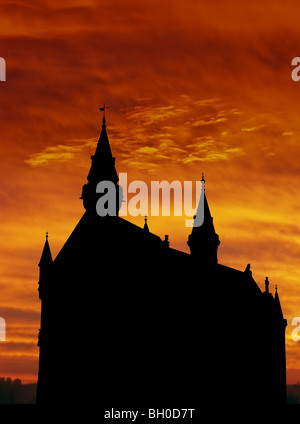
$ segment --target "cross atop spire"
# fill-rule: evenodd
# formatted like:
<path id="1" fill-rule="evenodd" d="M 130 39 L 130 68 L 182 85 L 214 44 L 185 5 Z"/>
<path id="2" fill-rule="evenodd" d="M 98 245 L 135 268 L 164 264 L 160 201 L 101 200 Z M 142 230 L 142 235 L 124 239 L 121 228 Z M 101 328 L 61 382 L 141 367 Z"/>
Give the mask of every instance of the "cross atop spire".
<path id="1" fill-rule="evenodd" d="M 106 106 L 104 102 L 103 107 L 99 107 L 99 110 L 103 112 L 103 118 L 102 122 L 103 122 L 102 126 L 104 129 L 106 125 L 105 110 L 109 108 L 109 107 Z"/>

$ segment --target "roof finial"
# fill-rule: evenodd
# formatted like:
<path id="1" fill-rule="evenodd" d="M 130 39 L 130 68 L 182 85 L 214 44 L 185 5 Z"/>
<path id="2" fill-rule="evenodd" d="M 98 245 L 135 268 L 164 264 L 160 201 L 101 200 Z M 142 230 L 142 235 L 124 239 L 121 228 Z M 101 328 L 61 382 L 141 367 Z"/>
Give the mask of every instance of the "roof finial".
<path id="1" fill-rule="evenodd" d="M 163 246 L 167 248 L 169 248 L 170 244 L 169 240 L 169 236 L 167 235 L 165 235 L 165 238 L 163 242 Z"/>
<path id="2" fill-rule="evenodd" d="M 203 187 L 201 187 L 203 192 L 205 191 L 205 185 L 204 172 L 202 172 L 201 186 Z"/>
<path id="3" fill-rule="evenodd" d="M 149 232 L 149 228 L 147 222 L 147 216 L 145 216 L 144 221 L 145 221 L 144 228 L 145 231 Z"/>
<path id="4" fill-rule="evenodd" d="M 48 232 L 46 232 L 46 240 L 48 240 Z"/>
<path id="5" fill-rule="evenodd" d="M 99 110 L 103 112 L 103 118 L 102 122 L 103 122 L 102 126 L 104 129 L 106 125 L 105 110 L 108 108 L 110 108 L 106 106 L 104 102 L 103 107 L 99 107 Z"/>
<path id="6" fill-rule="evenodd" d="M 265 282 L 265 292 L 268 293 L 269 293 L 269 281 L 268 277 L 266 277 Z"/>

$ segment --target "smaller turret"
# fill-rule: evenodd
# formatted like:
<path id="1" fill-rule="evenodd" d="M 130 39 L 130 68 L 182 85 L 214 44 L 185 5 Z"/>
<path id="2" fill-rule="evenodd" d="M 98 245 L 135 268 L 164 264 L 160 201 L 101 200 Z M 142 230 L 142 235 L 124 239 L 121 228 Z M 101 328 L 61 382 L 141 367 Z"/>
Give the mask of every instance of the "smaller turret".
<path id="1" fill-rule="evenodd" d="M 41 257 L 40 261 L 38 265 L 40 269 L 39 288 L 38 287 L 39 293 L 39 298 L 42 299 L 45 293 L 45 289 L 47 289 L 48 283 L 50 281 L 52 269 L 53 262 L 50 248 L 48 240 L 48 231 L 46 234 L 46 239 Z"/>
<path id="2" fill-rule="evenodd" d="M 149 233 L 149 228 L 147 222 L 147 216 L 146 215 L 144 221 L 145 221 L 143 229 L 148 233 Z"/>

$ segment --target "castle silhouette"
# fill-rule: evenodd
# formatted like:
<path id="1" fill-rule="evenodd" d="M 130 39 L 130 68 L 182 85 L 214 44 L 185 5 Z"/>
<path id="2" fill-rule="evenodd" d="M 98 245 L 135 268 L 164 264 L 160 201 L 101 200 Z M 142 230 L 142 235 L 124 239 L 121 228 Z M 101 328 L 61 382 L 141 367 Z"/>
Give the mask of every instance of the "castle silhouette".
<path id="1" fill-rule="evenodd" d="M 113 181 L 117 189 L 117 200 L 119 196 L 118 177 L 107 134 L 104 114 L 102 129 L 82 196 L 85 213 L 53 261 L 47 235 L 40 261 L 39 296 L 41 300 L 41 324 L 38 343 L 40 350 L 37 395 L 37 403 L 45 405 L 134 405 L 151 405 L 155 407 L 189 407 L 209 403 L 257 405 L 270 404 L 278 405 L 286 403 L 285 322 L 276 288 L 274 297 L 269 290 L 269 279 L 265 280 L 265 289 L 263 293 L 254 280 L 248 264 L 244 272 L 219 264 L 217 256 L 219 237 L 216 233 L 205 193 L 204 202 L 204 221 L 202 226 L 193 228 L 187 242 L 190 249 L 190 254 L 171 248 L 167 235 L 164 240 L 150 232 L 146 219 L 143 229 L 118 216 L 99 217 L 96 212 L 96 202 L 101 194 L 96 194 L 96 185 L 103 180 Z"/>

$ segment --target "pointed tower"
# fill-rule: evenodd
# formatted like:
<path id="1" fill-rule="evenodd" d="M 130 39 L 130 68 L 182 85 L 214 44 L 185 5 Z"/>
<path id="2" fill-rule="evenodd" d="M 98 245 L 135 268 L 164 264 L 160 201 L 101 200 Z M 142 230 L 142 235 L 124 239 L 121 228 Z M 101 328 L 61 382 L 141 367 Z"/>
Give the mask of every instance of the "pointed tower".
<path id="1" fill-rule="evenodd" d="M 102 130 L 100 135 L 95 153 L 91 158 L 91 167 L 87 177 L 88 183 L 83 186 L 81 199 L 83 199 L 83 205 L 87 212 L 96 212 L 96 204 L 98 199 L 106 193 L 98 194 L 96 192 L 96 188 L 99 182 L 104 181 L 112 182 L 115 186 L 116 190 L 116 216 L 121 206 L 122 198 L 120 200 L 120 188 L 118 185 L 119 178 L 115 166 L 115 157 L 113 157 L 108 138 L 106 129 L 105 108 L 99 108 L 104 111 L 102 123 Z"/>
<path id="2" fill-rule="evenodd" d="M 275 289 L 274 303 L 275 309 L 275 315 L 273 320 L 276 324 L 275 335 L 275 343 L 272 354 L 276 360 L 273 371 L 277 377 L 278 380 L 276 381 L 278 389 L 276 393 L 276 402 L 279 404 L 286 404 L 286 362 L 285 339 L 285 332 L 287 324 L 287 320 L 284 318 L 278 293 L 276 284 Z"/>
<path id="3" fill-rule="evenodd" d="M 279 298 L 278 292 L 277 289 L 277 285 L 275 285 L 275 291 L 274 302 L 276 311 L 278 318 L 282 319 L 282 320 L 284 319 L 283 316 L 281 305 Z"/>
<path id="4" fill-rule="evenodd" d="M 40 261 L 38 265 L 40 269 L 39 288 L 39 298 L 43 300 L 43 295 L 47 289 L 48 282 L 51 274 L 52 266 L 53 262 L 50 248 L 48 240 L 48 231 L 46 234 L 46 238 L 43 250 Z"/>
<path id="5" fill-rule="evenodd" d="M 217 250 L 220 243 L 218 234 L 216 234 L 212 218 L 206 197 L 204 184 L 205 184 L 204 176 L 202 173 L 202 189 L 196 216 L 194 218 L 194 226 L 190 235 L 187 243 L 190 249 L 191 255 L 200 263 L 206 266 L 213 266 L 217 264 Z"/>
<path id="6" fill-rule="evenodd" d="M 46 239 L 40 261 L 38 265 L 40 269 L 39 288 L 38 287 L 39 297 L 41 300 L 41 319 L 38 337 L 38 345 L 40 349 L 39 360 L 38 382 L 37 389 L 37 397 L 36 399 L 37 403 L 41 403 L 41 398 L 40 394 L 45 382 L 44 375 L 47 368 L 47 351 L 50 352 L 48 342 L 50 338 L 48 337 L 49 333 L 49 325 L 48 314 L 51 295 L 50 291 L 52 279 L 53 263 L 51 252 L 48 240 L 48 233 L 46 233 Z M 46 357 L 46 365 L 44 362 Z"/>

